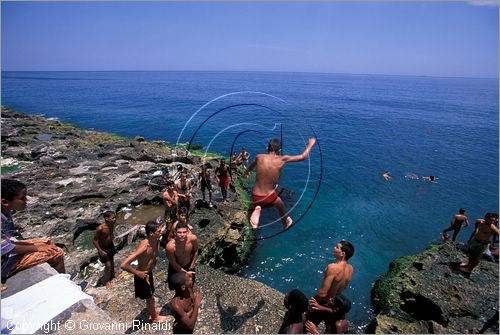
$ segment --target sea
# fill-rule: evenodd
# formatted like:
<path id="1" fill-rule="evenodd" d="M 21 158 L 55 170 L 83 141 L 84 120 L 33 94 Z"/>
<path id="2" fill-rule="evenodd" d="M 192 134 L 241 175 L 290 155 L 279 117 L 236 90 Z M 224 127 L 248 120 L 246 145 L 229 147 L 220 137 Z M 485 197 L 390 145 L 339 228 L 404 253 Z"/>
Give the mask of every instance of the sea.
<path id="1" fill-rule="evenodd" d="M 352 332 L 361 332 L 373 315 L 370 294 L 374 281 L 388 270 L 389 263 L 396 258 L 421 252 L 431 243 L 439 241 L 440 234 L 460 207 L 464 207 L 471 222 L 490 211 L 499 212 L 499 114 L 498 79 L 378 75 L 260 72 L 3 72 L 2 77 L 2 105 L 30 115 L 41 115 L 79 126 L 131 137 L 142 136 L 149 140 L 163 140 L 172 144 L 181 143 L 202 144 L 202 150 L 227 155 L 246 147 L 253 159 L 257 153 L 265 153 L 268 140 L 275 137 L 282 141 L 284 155 L 300 154 L 311 136 L 318 140 L 308 160 L 285 165 L 279 184 L 288 210 L 296 224 L 283 233 L 275 209 L 264 209 L 256 247 L 247 265 L 239 271 L 240 276 L 257 280 L 283 292 L 298 288 L 311 298 L 320 286 L 325 266 L 333 261 L 332 248 L 342 239 L 348 240 L 355 246 L 355 254 L 349 261 L 354 267 L 353 279 L 344 293 L 353 303 L 349 317 Z M 459 234 L 458 241 L 464 242 L 473 230 L 471 226 Z M 436 182 L 425 181 L 422 176 L 437 176 Z M 381 175 L 388 171 L 393 178 L 386 182 Z M 251 177 L 246 183 L 250 188 L 253 182 Z"/>

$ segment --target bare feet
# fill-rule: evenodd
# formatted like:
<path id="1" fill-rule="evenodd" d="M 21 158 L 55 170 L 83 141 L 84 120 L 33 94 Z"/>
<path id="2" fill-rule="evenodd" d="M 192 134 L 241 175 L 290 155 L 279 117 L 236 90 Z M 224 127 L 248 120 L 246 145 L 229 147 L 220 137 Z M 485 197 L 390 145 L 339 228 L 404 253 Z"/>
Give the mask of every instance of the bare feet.
<path id="1" fill-rule="evenodd" d="M 467 274 L 471 274 L 472 271 L 466 266 L 464 265 L 467 265 L 463 263 L 459 265 L 459 269 L 462 273 Z"/>
<path id="2" fill-rule="evenodd" d="M 105 285 L 106 289 L 111 289 L 112 287 L 111 283 L 109 280 Z"/>
<path id="3" fill-rule="evenodd" d="M 261 213 L 261 206 L 256 206 L 250 218 L 250 223 L 252 227 L 254 230 L 258 228 L 259 221 Z"/>
<path id="4" fill-rule="evenodd" d="M 289 228 L 293 223 L 293 219 L 292 221 L 291 217 L 287 217 L 286 222 L 284 226 L 284 228 L 285 230 Z"/>
<path id="5" fill-rule="evenodd" d="M 123 272 L 121 271 L 117 272 L 116 271 L 112 277 L 112 279 L 117 280 L 115 281 L 120 281 L 120 278 L 121 280 L 123 276 Z"/>

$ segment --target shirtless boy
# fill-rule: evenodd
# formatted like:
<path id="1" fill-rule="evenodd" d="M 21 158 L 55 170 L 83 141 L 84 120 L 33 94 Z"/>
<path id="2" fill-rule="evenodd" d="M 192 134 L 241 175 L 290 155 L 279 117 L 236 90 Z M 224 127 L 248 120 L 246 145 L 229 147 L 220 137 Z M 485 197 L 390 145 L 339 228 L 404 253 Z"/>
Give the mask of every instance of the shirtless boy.
<path id="1" fill-rule="evenodd" d="M 287 310 L 283 319 L 282 325 L 280 327 L 278 334 L 305 334 L 305 329 L 304 325 L 305 319 L 305 313 L 307 309 L 308 305 L 308 300 L 304 293 L 297 289 L 294 289 L 286 294 L 284 300 L 284 305 Z"/>
<path id="2" fill-rule="evenodd" d="M 178 222 L 175 233 L 175 238 L 168 242 L 166 248 L 166 252 L 169 263 L 167 280 L 170 290 L 174 289 L 171 280 L 172 276 L 176 273 L 185 273 L 191 276 L 194 283 L 195 277 L 195 267 L 198 255 L 198 241 L 196 235 L 192 234 L 188 234 L 187 222 Z"/>
<path id="3" fill-rule="evenodd" d="M 253 162 L 249 166 L 243 174 L 243 178 L 247 178 L 249 173 L 256 167 L 256 181 L 252 193 L 252 202 L 249 208 L 248 214 L 250 223 L 253 229 L 257 229 L 258 227 L 262 207 L 275 207 L 278 209 L 282 224 L 284 229 L 287 229 L 293 222 L 289 216 L 285 218 L 285 207 L 283 202 L 280 197 L 276 194 L 275 190 L 279 179 L 282 167 L 287 163 L 304 161 L 309 155 L 312 148 L 316 142 L 316 139 L 310 138 L 306 148 L 302 154 L 293 156 L 286 155 L 280 156 L 281 146 L 279 139 L 273 139 L 268 143 L 268 154 L 258 154 Z"/>
<path id="4" fill-rule="evenodd" d="M 1 183 L 1 226 L 2 250 L 1 266 L 2 288 L 8 277 L 20 271 L 39 264 L 46 262 L 60 273 L 65 273 L 64 255 L 64 251 L 47 238 L 26 240 L 14 239 L 14 236 L 20 236 L 19 232 L 14 223 L 13 215 L 15 212 L 24 210 L 27 206 L 27 186 L 19 180 L 14 179 L 2 178 Z"/>
<path id="5" fill-rule="evenodd" d="M 197 292 L 193 292 L 192 285 L 193 287 L 193 280 L 191 276 L 185 273 L 179 272 L 172 276 L 171 280 L 173 289 L 175 290 L 175 295 L 169 304 L 170 309 L 175 319 L 173 326 L 173 334 L 192 334 L 197 320 L 198 313 L 201 303 L 202 298 L 201 294 Z"/>
<path id="6" fill-rule="evenodd" d="M 225 163 L 225 159 L 221 159 L 220 161 L 220 165 L 215 169 L 216 178 L 219 186 L 220 186 L 222 195 L 223 197 L 223 203 L 228 203 L 227 196 L 227 190 L 230 182 L 232 182 L 232 177 L 231 172 L 229 166 Z"/>
<path id="7" fill-rule="evenodd" d="M 153 277 L 153 270 L 159 258 L 159 239 L 162 233 L 162 230 L 157 222 L 151 221 L 146 224 L 146 232 L 147 238 L 140 242 L 136 250 L 121 263 L 121 268 L 126 271 L 134 275 L 135 297 L 146 300 L 147 309 L 150 315 L 150 322 L 161 322 L 166 321 L 167 317 L 159 315 L 161 308 L 155 308 L 155 304 L 153 295 L 155 291 Z M 138 260 L 137 268 L 133 268 L 131 264 L 134 260 Z"/>
<path id="8" fill-rule="evenodd" d="M 337 319 L 332 317 L 332 313 L 323 310 L 317 306 L 333 307 L 335 297 L 341 294 L 343 290 L 347 287 L 352 278 L 353 268 L 347 261 L 353 256 L 355 250 L 353 245 L 349 241 L 342 240 L 334 247 L 333 254 L 337 262 L 328 264 L 324 272 L 324 277 L 320 288 L 309 304 L 309 310 L 307 319 L 318 325 L 324 319 L 327 329 L 327 333 L 332 333 L 336 324 Z"/>
<path id="9" fill-rule="evenodd" d="M 203 201 L 205 201 L 205 191 L 208 190 L 209 200 L 209 206 L 213 208 L 212 198 L 212 194 L 213 192 L 211 184 L 211 177 L 210 172 L 207 168 L 206 164 L 201 165 L 201 171 L 198 177 L 198 186 L 201 190 L 202 191 Z"/>
<path id="10" fill-rule="evenodd" d="M 166 186 L 167 184 L 167 188 L 162 196 L 165 206 L 165 222 L 172 224 L 176 220 L 177 214 L 178 205 L 179 197 L 177 192 L 175 188 L 175 184 L 172 180 L 168 180 Z"/>
<path id="11" fill-rule="evenodd" d="M 176 191 L 178 195 L 178 205 L 181 209 L 183 207 L 187 208 L 187 213 L 189 213 L 190 205 L 190 199 L 192 195 L 192 186 L 191 182 L 187 177 L 187 173 L 186 171 L 182 171 L 180 177 L 180 179 L 176 181 L 175 185 L 176 187 Z"/>
<path id="12" fill-rule="evenodd" d="M 350 311 L 351 307 L 351 303 L 349 299 L 342 295 L 336 295 L 333 299 L 329 299 L 329 302 L 327 306 L 320 305 L 314 298 L 311 299 L 310 304 L 310 308 L 315 312 L 320 312 L 324 317 L 324 319 L 328 321 L 326 326 L 328 330 L 327 332 L 331 334 L 339 334 L 348 333 L 349 324 L 346 315 Z M 306 325 L 306 329 L 310 328 L 315 324 L 311 321 L 306 321 L 312 324 Z"/>
<path id="13" fill-rule="evenodd" d="M 474 235 L 469 242 L 468 259 L 468 263 L 464 263 L 460 264 L 460 270 L 466 274 L 470 274 L 473 270 L 479 263 L 481 257 L 488 247 L 490 237 L 494 235 L 499 235 L 499 231 L 496 224 L 498 218 L 498 214 L 494 213 L 486 213 L 485 218 L 476 220 L 476 225 Z"/>
<path id="14" fill-rule="evenodd" d="M 445 241 L 449 239 L 449 235 L 446 233 L 453 230 L 454 232 L 452 237 L 452 241 L 455 242 L 457 236 L 460 231 L 460 230 L 464 229 L 469 226 L 469 221 L 466 215 L 465 214 L 465 210 L 464 208 L 460 208 L 458 214 L 454 215 L 454 216 L 451 221 L 450 226 L 443 230 L 443 240 Z M 462 225 L 465 221 L 465 226 L 462 227 Z"/>
<path id="15" fill-rule="evenodd" d="M 111 280 L 115 278 L 114 263 L 114 255 L 116 254 L 116 250 L 113 242 L 114 236 L 114 226 L 116 222 L 116 213 L 112 211 L 107 211 L 103 213 L 104 223 L 100 224 L 97 228 L 93 239 L 93 243 L 96 248 L 97 249 L 100 261 L 105 264 L 105 274 L 104 279 L 106 288 L 112 288 Z"/>

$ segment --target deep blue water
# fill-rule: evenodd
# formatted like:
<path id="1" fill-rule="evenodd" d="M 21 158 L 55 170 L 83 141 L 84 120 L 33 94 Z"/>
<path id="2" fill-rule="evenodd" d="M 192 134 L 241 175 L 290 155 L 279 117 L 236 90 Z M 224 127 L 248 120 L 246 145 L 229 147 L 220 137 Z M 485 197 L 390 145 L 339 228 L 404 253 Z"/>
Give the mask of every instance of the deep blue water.
<path id="1" fill-rule="evenodd" d="M 81 126 L 128 136 L 142 135 L 149 139 L 162 139 L 175 143 L 179 136 L 181 142 L 203 143 L 208 150 L 228 154 L 233 145 L 238 151 L 244 144 L 253 155 L 264 150 L 269 137 L 282 137 L 286 155 L 303 151 L 307 137 L 316 134 L 319 142 L 311 154 L 311 161 L 286 166 L 280 183 L 293 193 L 286 198 L 295 205 L 291 217 L 303 219 L 286 233 L 260 241 L 248 266 L 240 274 L 258 280 L 284 292 L 297 287 L 311 297 L 320 284 L 326 264 L 333 261 L 332 248 L 340 239 L 349 239 L 357 249 L 351 261 L 355 269 L 353 281 L 345 293 L 355 303 L 349 317 L 355 326 L 363 326 L 371 315 L 370 290 L 375 279 L 386 271 L 391 260 L 400 256 L 420 252 L 439 235 L 459 207 L 466 207 L 469 218 L 473 220 L 488 211 L 498 211 L 498 177 L 498 79 L 482 79 L 324 74 L 228 72 L 2 72 L 2 105 L 29 114 L 42 114 Z M 260 237 L 267 237 L 281 230 L 278 223 L 266 225 L 275 213 L 266 213 Z M 407 173 L 439 176 L 437 184 L 404 178 Z M 381 176 L 382 171 L 390 171 L 394 179 L 385 183 Z M 234 92 L 245 92 L 219 98 L 194 114 L 209 101 Z M 471 232 L 471 227 L 458 236 L 463 242 Z"/>

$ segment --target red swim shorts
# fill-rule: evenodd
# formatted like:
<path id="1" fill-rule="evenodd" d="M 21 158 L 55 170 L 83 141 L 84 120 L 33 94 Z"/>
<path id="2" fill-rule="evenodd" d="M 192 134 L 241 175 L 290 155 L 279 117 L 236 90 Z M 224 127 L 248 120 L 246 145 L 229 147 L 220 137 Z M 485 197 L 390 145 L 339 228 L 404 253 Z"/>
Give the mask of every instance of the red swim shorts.
<path id="1" fill-rule="evenodd" d="M 275 191 L 274 191 L 270 193 L 270 194 L 262 196 L 263 195 L 257 195 L 253 193 L 252 194 L 252 203 L 254 206 L 269 207 L 273 206 L 274 202 L 276 201 L 278 197 Z"/>

